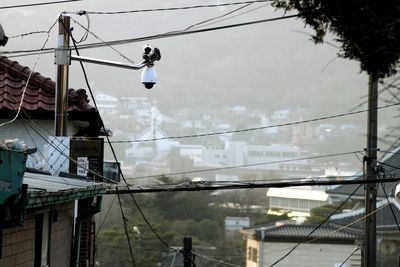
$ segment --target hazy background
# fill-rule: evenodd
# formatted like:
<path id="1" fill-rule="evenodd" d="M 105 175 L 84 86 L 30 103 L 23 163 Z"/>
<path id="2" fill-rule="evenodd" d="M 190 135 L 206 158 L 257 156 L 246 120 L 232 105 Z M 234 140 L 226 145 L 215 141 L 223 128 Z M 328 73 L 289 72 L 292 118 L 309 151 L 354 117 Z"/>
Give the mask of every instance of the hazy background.
<path id="1" fill-rule="evenodd" d="M 137 63 L 141 58 L 143 45 L 148 43 L 161 49 L 162 59 L 155 65 L 158 75 L 158 84 L 151 90 L 145 90 L 140 83 L 140 72 L 103 66 L 85 64 L 94 94 L 102 92 L 116 96 L 145 96 L 156 102 L 161 111 L 173 114 L 174 110 L 185 108 L 196 110 L 242 105 L 271 112 L 275 110 L 291 107 L 302 107 L 310 109 L 310 114 L 303 115 L 305 119 L 347 112 L 364 101 L 367 93 L 367 75 L 360 72 L 358 62 L 337 58 L 338 48 L 334 47 L 334 38 L 330 36 L 326 37 L 330 44 L 316 45 L 310 40 L 311 30 L 304 27 L 304 23 L 296 18 L 216 31 L 121 45 L 113 47 Z M 119 15 L 90 15 L 90 30 L 105 41 L 140 37 L 180 30 L 200 22 L 223 14 L 240 6 L 230 6 L 217 8 L 202 8 L 190 10 L 147 12 Z M 86 0 L 82 2 L 24 8 L 0 9 L 0 21 L 9 37 L 33 31 L 48 30 L 62 11 L 113 11 L 175 7 L 218 3 L 220 1 L 157 1 L 153 0 L 139 1 L 122 0 L 114 1 Z M 254 10 L 227 20 L 205 27 L 212 27 L 276 17 L 284 14 L 265 3 L 256 3 L 238 12 Z M 11 38 L 6 47 L 1 47 L 0 52 L 35 49 L 40 48 L 46 39 L 46 34 L 36 34 L 19 38 Z M 350 116 L 341 119 L 341 123 L 357 123 L 362 125 L 360 133 L 350 138 L 354 138 L 353 147 L 344 147 L 346 151 L 363 149 L 365 145 L 365 132 L 366 112 L 360 115 Z M 81 55 L 116 61 L 127 62 L 110 47 L 81 50 Z M 55 78 L 54 54 L 42 54 L 35 70 L 49 77 Z M 70 68 L 70 88 L 86 88 L 81 69 L 78 63 L 73 62 Z M 394 123 L 395 108 L 380 110 L 380 133 Z M 12 58 L 22 64 L 32 68 L 37 56 Z M 86 32 L 78 25 L 72 22 L 74 38 L 79 39 Z M 56 40 L 57 25 L 52 31 L 46 47 L 54 47 Z M 72 15 L 72 18 L 87 26 L 87 22 L 84 16 Z M 90 33 L 86 43 L 100 42 Z M 3 1 L 0 6 L 15 5 L 15 1 Z M 359 108 L 366 109 L 366 105 Z"/>

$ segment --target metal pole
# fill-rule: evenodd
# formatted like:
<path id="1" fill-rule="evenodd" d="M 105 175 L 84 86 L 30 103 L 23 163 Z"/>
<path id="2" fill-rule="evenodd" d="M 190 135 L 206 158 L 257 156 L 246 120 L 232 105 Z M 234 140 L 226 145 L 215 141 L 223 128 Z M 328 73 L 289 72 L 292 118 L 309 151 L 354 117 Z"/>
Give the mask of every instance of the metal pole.
<path id="1" fill-rule="evenodd" d="M 375 180 L 377 177 L 376 169 L 377 153 L 377 118 L 378 110 L 377 112 L 378 102 L 378 80 L 376 75 L 370 74 L 369 77 L 369 93 L 368 116 L 368 123 L 366 161 L 366 173 L 365 180 Z M 376 207 L 376 196 L 377 194 L 376 183 L 370 183 L 365 185 L 365 212 L 368 216 L 365 221 L 364 250 L 364 254 L 363 267 L 376 267 L 376 213 L 375 215 Z"/>
<path id="2" fill-rule="evenodd" d="M 70 17 L 65 15 L 61 15 L 58 20 L 59 29 L 59 33 L 57 39 L 56 58 L 55 58 L 57 66 L 56 79 L 55 106 L 55 136 L 67 136 L 67 123 L 68 101 L 68 88 L 69 66 L 69 56 L 70 52 L 69 47 L 69 33 L 68 33 L 70 26 Z"/>
<path id="3" fill-rule="evenodd" d="M 184 237 L 183 248 L 183 253 L 184 267 L 192 267 L 192 238 L 190 237 Z"/>

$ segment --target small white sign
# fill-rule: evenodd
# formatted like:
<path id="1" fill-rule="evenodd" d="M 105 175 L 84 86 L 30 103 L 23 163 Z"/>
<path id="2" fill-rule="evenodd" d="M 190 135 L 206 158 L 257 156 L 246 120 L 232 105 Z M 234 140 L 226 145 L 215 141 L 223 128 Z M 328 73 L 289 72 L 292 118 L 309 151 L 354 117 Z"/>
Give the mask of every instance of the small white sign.
<path id="1" fill-rule="evenodd" d="M 77 174 L 83 176 L 87 176 L 89 168 L 89 162 L 88 157 L 78 157 L 77 160 Z"/>

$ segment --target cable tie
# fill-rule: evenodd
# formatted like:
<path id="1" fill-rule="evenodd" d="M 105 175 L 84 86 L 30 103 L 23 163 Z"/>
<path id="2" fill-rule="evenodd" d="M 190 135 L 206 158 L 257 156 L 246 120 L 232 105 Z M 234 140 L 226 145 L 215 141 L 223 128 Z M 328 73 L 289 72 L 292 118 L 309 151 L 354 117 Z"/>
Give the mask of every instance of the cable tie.
<path id="1" fill-rule="evenodd" d="M 84 10 L 80 10 L 82 11 L 78 11 L 77 14 L 77 15 L 82 16 L 82 15 L 86 15 L 88 13 Z"/>

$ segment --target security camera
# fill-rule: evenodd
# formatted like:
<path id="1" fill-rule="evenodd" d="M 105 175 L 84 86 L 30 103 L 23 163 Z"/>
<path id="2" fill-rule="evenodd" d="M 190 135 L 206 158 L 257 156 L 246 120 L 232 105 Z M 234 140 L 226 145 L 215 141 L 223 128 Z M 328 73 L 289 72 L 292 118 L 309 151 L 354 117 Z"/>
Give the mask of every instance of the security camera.
<path id="1" fill-rule="evenodd" d="M 144 54 L 150 54 L 150 53 L 152 50 L 151 46 L 149 44 L 146 44 L 146 46 L 145 44 L 143 48 Z"/>
<path id="2" fill-rule="evenodd" d="M 155 47 L 153 50 L 153 51 L 150 55 L 150 60 L 153 61 L 159 61 L 161 58 L 161 53 L 159 49 Z"/>
<path id="3" fill-rule="evenodd" d="M 157 81 L 157 77 L 156 72 L 153 66 L 145 66 L 142 72 L 141 77 L 141 83 L 143 83 L 146 89 L 151 89 Z"/>
<path id="4" fill-rule="evenodd" d="M 159 61 L 161 58 L 161 54 L 159 49 L 155 47 L 154 46 L 154 50 L 150 45 L 146 44 L 143 48 L 144 52 L 143 55 L 143 59 L 147 62 L 152 63 L 155 61 Z"/>
<path id="5" fill-rule="evenodd" d="M 5 34 L 3 29 L 0 23 L 0 46 L 5 46 L 7 44 L 8 38 Z"/>

